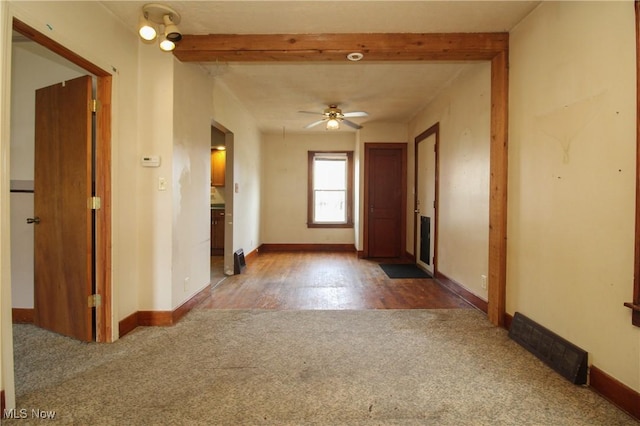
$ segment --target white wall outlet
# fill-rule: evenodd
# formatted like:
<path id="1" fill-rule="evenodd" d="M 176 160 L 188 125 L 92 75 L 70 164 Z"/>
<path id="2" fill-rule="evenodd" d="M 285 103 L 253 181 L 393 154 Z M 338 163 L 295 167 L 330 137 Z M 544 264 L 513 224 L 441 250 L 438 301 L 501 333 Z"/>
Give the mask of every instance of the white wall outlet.
<path id="1" fill-rule="evenodd" d="M 190 278 L 188 277 L 187 276 L 184 280 L 184 285 L 183 290 L 184 292 L 188 291 L 189 283 Z"/>
<path id="2" fill-rule="evenodd" d="M 485 275 L 481 275 L 481 285 L 482 289 L 487 289 L 487 276 Z"/>

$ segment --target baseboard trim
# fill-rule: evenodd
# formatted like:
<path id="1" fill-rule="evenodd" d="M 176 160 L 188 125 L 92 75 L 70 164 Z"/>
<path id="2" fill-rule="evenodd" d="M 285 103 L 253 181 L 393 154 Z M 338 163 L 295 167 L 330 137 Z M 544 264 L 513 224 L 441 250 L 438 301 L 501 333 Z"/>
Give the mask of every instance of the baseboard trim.
<path id="1" fill-rule="evenodd" d="M 172 312 L 172 321 L 171 325 L 175 324 L 181 319 L 190 311 L 199 304 L 210 295 L 211 291 L 210 285 L 207 286 L 190 298 Z"/>
<path id="2" fill-rule="evenodd" d="M 508 313 L 505 312 L 503 318 L 503 327 L 508 331 L 509 331 L 513 320 L 513 316 Z"/>
<path id="3" fill-rule="evenodd" d="M 438 271 L 436 271 L 434 279 L 447 288 L 462 298 L 473 306 L 487 314 L 488 311 L 488 303 L 474 294 L 469 291 L 460 284 Z"/>
<path id="4" fill-rule="evenodd" d="M 257 248 L 245 255 L 245 261 L 247 264 L 253 261 L 258 256 L 259 252 L 259 248 Z"/>
<path id="5" fill-rule="evenodd" d="M 352 244 L 302 244 L 294 243 L 292 244 L 262 244 L 259 250 L 263 252 L 275 252 L 298 251 L 327 252 L 356 252 L 355 246 Z"/>
<path id="6" fill-rule="evenodd" d="M 119 337 L 122 337 L 129 333 L 139 326 L 171 326 L 175 324 L 191 310 L 209 296 L 210 292 L 210 286 L 208 285 L 173 311 L 136 311 L 119 322 Z"/>
<path id="7" fill-rule="evenodd" d="M 12 319 L 13 323 L 20 324 L 33 324 L 34 322 L 35 311 L 34 308 L 12 308 Z"/>
<path id="8" fill-rule="evenodd" d="M 119 337 L 122 337 L 134 330 L 139 324 L 138 312 L 136 311 L 119 322 Z"/>
<path id="9" fill-rule="evenodd" d="M 138 311 L 138 326 L 169 326 L 173 325 L 173 311 Z"/>
<path id="10" fill-rule="evenodd" d="M 640 393 L 630 388 L 617 380 L 598 368 L 592 365 L 589 369 L 589 385 L 593 390 L 630 415 L 639 420 L 640 420 Z"/>

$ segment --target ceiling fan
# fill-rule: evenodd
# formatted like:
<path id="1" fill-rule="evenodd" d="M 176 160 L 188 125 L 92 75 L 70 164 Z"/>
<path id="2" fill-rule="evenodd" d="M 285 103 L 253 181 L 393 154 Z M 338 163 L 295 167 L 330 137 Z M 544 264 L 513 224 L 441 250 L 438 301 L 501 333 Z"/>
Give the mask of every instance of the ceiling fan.
<path id="1" fill-rule="evenodd" d="M 338 130 L 341 122 L 351 127 L 360 130 L 363 127 L 345 118 L 360 117 L 367 117 L 368 113 L 361 111 L 347 112 L 343 113 L 341 109 L 334 104 L 332 104 L 321 113 L 308 111 L 298 111 L 302 113 L 318 115 L 319 114 L 323 116 L 322 120 L 315 121 L 303 127 L 306 129 L 313 127 L 322 123 L 326 122 L 326 130 Z"/>

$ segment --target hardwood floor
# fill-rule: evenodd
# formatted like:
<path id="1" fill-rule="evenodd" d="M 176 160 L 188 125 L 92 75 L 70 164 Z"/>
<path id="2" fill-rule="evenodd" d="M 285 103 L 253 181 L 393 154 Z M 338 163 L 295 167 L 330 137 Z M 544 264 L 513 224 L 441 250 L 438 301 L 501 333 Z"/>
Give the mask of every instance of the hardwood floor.
<path id="1" fill-rule="evenodd" d="M 216 284 L 217 280 L 212 280 L 211 295 L 198 307 L 214 309 L 298 309 L 302 310 L 363 309 L 410 309 L 473 308 L 468 303 L 452 292 L 431 279 L 389 279 L 375 261 L 357 258 L 356 253 L 334 252 L 271 252 L 259 254 L 248 263 L 242 274 L 229 277 Z"/>

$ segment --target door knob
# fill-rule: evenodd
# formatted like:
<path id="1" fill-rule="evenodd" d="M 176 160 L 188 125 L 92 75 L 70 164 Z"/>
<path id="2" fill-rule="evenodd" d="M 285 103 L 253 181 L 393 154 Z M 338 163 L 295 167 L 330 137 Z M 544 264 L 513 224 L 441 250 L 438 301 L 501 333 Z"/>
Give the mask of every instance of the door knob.
<path id="1" fill-rule="evenodd" d="M 36 217 L 31 218 L 27 218 L 26 220 L 28 224 L 39 224 L 40 222 L 40 218 L 36 216 Z"/>

